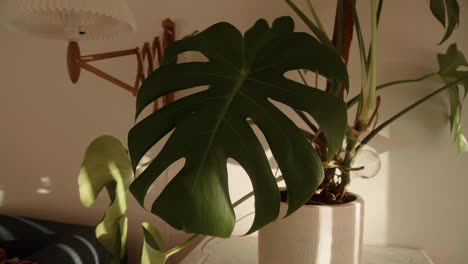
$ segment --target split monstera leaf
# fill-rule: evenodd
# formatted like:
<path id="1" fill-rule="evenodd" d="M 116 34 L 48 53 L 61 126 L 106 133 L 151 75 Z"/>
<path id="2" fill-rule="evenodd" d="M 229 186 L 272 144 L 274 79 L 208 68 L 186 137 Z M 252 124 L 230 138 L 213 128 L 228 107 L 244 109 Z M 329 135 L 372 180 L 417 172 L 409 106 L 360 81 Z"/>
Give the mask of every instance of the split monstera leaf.
<path id="1" fill-rule="evenodd" d="M 311 115 L 319 125 L 329 146 L 329 159 L 341 149 L 347 126 L 346 106 L 343 101 L 318 89 L 306 86 L 286 78 L 284 74 L 290 70 L 306 69 L 339 81 L 348 87 L 348 75 L 344 63 L 334 50 L 325 46 L 308 34 L 295 32 L 293 20 L 289 17 L 283 17 L 274 21 L 271 28 L 265 20 L 259 20 L 244 36 L 234 27 L 227 23 L 219 23 L 194 36 L 175 42 L 167 48 L 161 67 L 151 74 L 142 85 L 137 98 L 137 116 L 152 102 L 166 94 L 206 85 L 207 89 L 182 98 L 143 119 L 129 133 L 129 150 L 134 170 L 148 150 L 169 133 L 173 131 L 163 148 L 146 169 L 131 183 L 130 190 L 142 206 L 148 189 L 164 170 L 178 160 L 185 159 L 184 167 L 166 187 L 153 204 L 151 211 L 176 228 L 188 232 L 223 237 L 230 237 L 236 220 L 228 188 L 227 162 L 230 157 L 235 160 L 245 169 L 251 180 L 255 196 L 255 215 L 254 222 L 249 232 L 255 231 L 278 218 L 280 196 L 276 182 L 263 148 L 248 121 L 255 123 L 264 135 L 279 166 L 288 189 L 289 214 L 301 207 L 313 194 L 323 179 L 322 160 L 308 142 L 301 130 L 271 102 L 277 101 Z M 177 56 L 186 51 L 201 52 L 209 61 L 176 64 Z"/>

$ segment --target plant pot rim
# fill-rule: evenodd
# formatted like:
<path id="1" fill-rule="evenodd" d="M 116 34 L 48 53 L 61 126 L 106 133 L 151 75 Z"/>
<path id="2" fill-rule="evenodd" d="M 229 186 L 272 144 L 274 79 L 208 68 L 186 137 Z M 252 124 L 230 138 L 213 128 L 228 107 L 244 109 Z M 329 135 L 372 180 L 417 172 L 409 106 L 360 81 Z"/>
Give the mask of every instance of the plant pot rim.
<path id="1" fill-rule="evenodd" d="M 326 204 L 322 205 L 314 204 L 306 204 L 302 205 L 302 207 L 306 207 L 310 208 L 312 207 L 325 208 L 339 208 L 352 207 L 356 205 L 357 204 L 362 204 L 364 201 L 364 199 L 359 195 L 355 193 L 351 192 L 346 192 L 356 197 L 356 199 L 350 202 L 349 202 L 342 204 Z M 287 205 L 289 203 L 281 201 L 282 206 L 283 205 Z M 281 191 L 285 190 L 287 189 L 283 189 Z"/>

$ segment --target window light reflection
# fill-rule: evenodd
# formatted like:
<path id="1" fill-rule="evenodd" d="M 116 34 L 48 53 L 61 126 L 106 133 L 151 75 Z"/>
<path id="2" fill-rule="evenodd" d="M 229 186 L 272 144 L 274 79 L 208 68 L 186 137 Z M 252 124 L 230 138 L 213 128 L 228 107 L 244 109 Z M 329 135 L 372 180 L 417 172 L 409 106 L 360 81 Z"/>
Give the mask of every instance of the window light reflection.
<path id="1" fill-rule="evenodd" d="M 50 194 L 51 192 L 51 181 L 50 177 L 46 176 L 47 177 L 41 177 L 40 180 L 41 184 L 39 188 L 36 189 L 36 193 L 41 194 Z"/>
<path id="2" fill-rule="evenodd" d="M 4 193 L 3 186 L 0 186 L 0 206 L 1 208 L 4 204 L 4 195 L 5 197 Z"/>

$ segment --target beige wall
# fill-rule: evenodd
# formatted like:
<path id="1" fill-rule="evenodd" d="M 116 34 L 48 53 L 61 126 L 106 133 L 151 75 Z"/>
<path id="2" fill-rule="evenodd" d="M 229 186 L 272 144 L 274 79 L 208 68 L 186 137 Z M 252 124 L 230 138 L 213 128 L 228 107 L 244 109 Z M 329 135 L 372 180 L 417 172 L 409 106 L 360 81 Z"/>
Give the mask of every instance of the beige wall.
<path id="1" fill-rule="evenodd" d="M 87 144 L 94 138 L 103 134 L 110 134 L 125 140 L 134 115 L 134 98 L 126 91 L 84 72 L 79 83 L 74 86 L 68 81 L 65 65 L 66 42 L 35 39 L 26 35 L 9 32 L 0 27 L 0 78 L 2 94 L 0 98 L 0 166 L 2 173 L 0 180 L 0 212 L 78 223 L 92 224 L 99 221 L 107 199 L 101 199 L 93 209 L 84 209 L 79 202 L 76 180 L 78 170 Z M 362 194 L 366 200 L 366 242 L 374 244 L 386 244 L 422 248 L 439 264 L 462 264 L 468 262 L 468 230 L 465 225 L 468 221 L 465 193 L 468 180 L 466 171 L 468 156 L 456 157 L 447 127 L 446 98 L 437 97 L 405 117 L 387 130 L 371 145 L 381 153 L 383 168 L 377 177 L 367 181 L 355 180 L 352 189 Z M 179 36 L 185 35 L 221 20 L 228 21 L 245 31 L 258 17 L 264 17 L 271 21 L 274 17 L 292 14 L 282 1 L 252 0 L 228 1 L 147 1 L 130 1 L 139 23 L 138 33 L 113 41 L 89 42 L 80 44 L 85 54 L 139 46 L 161 32 L 160 21 L 169 16 L 176 21 Z M 448 45 L 436 46 L 443 33 L 440 27 L 430 15 L 426 1 L 394 1 L 385 1 L 379 44 L 379 83 L 397 79 L 416 77 L 436 69 L 435 53 L 444 51 Z M 381 121 L 441 84 L 434 80 L 411 86 L 404 86 L 383 92 Z M 154 217 L 145 213 L 132 201 L 130 212 L 132 224 L 130 242 L 131 255 L 136 256 L 140 239 L 139 222 L 151 219 L 163 229 L 169 244 L 176 244 L 183 235 L 177 235 Z M 122 59 L 98 65 L 130 82 L 134 75 L 135 61 Z M 328 29 L 332 25 L 334 5 L 330 1 L 315 1 Z M 455 36 L 461 50 L 468 54 L 468 18 L 464 17 L 462 24 Z M 354 89 L 358 89 L 359 71 L 357 57 L 353 55 L 350 73 Z M 248 181 L 232 185 L 238 195 L 248 188 Z M 464 110 L 464 130 L 468 131 L 468 111 Z M 462 1 L 462 15 L 468 12 L 467 1 Z M 50 178 L 50 186 L 40 180 L 44 177 Z M 243 174 L 233 167 L 230 174 Z M 363 16 L 362 24 L 366 23 L 367 16 Z M 299 29 L 306 30 L 299 22 Z"/>

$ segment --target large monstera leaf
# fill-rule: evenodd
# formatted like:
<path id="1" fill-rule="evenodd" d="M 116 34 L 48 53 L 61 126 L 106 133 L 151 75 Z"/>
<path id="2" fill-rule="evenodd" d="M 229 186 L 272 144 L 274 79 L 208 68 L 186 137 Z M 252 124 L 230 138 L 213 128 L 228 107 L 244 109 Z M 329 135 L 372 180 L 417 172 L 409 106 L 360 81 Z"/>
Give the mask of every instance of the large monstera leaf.
<path id="1" fill-rule="evenodd" d="M 230 237 L 234 226 L 235 216 L 229 196 L 227 165 L 228 158 L 234 159 L 245 169 L 251 180 L 255 196 L 255 218 L 250 233 L 275 220 L 278 216 L 280 195 L 275 179 L 261 144 L 248 123 L 249 118 L 257 125 L 264 135 L 284 177 L 288 190 L 289 214 L 298 209 L 311 197 L 323 178 L 322 161 L 293 121 L 276 108 L 270 99 L 309 113 L 319 125 L 328 143 L 331 158 L 341 147 L 347 126 L 346 107 L 341 100 L 322 91 L 285 78 L 283 74 L 290 70 L 307 69 L 340 81 L 347 87 L 348 79 L 346 68 L 338 55 L 308 34 L 294 32 L 294 23 L 290 17 L 276 19 L 271 28 L 265 20 L 259 20 L 244 36 L 234 27 L 227 23 L 219 23 L 194 36 L 175 42 L 169 46 L 165 53 L 162 66 L 158 69 L 143 83 L 137 98 L 137 115 L 154 100 L 166 94 L 190 88 L 207 85 L 208 89 L 182 98 L 152 114 L 137 124 L 129 133 L 129 148 L 134 170 L 146 152 L 168 133 L 173 131 L 163 148 L 152 162 L 131 185 L 130 190 L 142 206 L 149 187 L 164 170 L 177 160 L 185 159 L 184 167 L 167 186 L 153 204 L 151 211 L 176 228 L 189 232 L 224 237 Z M 199 51 L 208 58 L 208 62 L 194 62 L 174 64 L 178 55 L 187 51 Z"/>

